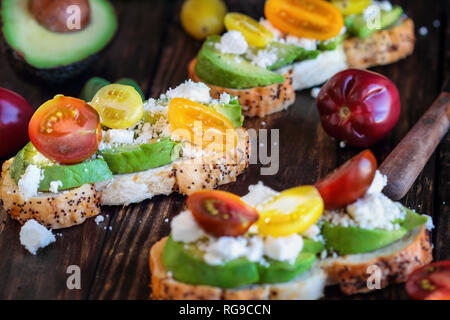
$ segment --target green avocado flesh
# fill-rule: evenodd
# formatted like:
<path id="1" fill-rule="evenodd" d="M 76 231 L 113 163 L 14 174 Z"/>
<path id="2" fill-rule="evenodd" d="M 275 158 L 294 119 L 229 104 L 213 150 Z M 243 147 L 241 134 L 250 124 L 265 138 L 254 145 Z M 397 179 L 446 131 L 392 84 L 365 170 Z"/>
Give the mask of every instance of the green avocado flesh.
<path id="1" fill-rule="evenodd" d="M 86 28 L 78 32 L 66 33 L 60 33 L 49 31 L 38 23 L 32 16 L 27 7 L 28 0 L 2 0 L 2 6 L 1 13 L 3 21 L 3 33 L 7 43 L 26 60 L 27 63 L 36 68 L 43 69 L 65 66 L 85 59 L 97 53 L 107 45 L 114 35 L 118 25 L 116 16 L 112 5 L 106 0 L 90 0 L 91 12 L 91 22 Z"/>
<path id="2" fill-rule="evenodd" d="M 426 223 L 427 218 L 416 213 L 404 207 L 406 214 L 404 221 L 399 221 L 400 227 L 398 230 L 392 230 L 374 229 L 370 230 L 357 227 L 345 227 L 332 225 L 326 222 L 323 227 L 322 232 L 325 239 L 327 250 L 332 250 L 336 251 L 341 255 L 362 253 L 369 252 L 382 248 L 404 237 L 408 231 Z"/>
<path id="3" fill-rule="evenodd" d="M 178 158 L 181 150 L 180 143 L 171 141 L 168 137 L 158 142 L 149 144 L 131 145 L 102 150 L 98 152 L 101 155 L 108 165 L 113 174 L 122 174 L 138 172 L 163 166 L 171 163 Z"/>
<path id="4" fill-rule="evenodd" d="M 195 244 L 186 244 L 179 242 L 175 242 L 170 235 L 164 248 L 162 257 L 165 268 L 171 272 L 176 280 L 189 284 L 200 285 L 207 285 L 225 288 L 235 288 L 258 283 L 275 283 L 286 282 L 296 277 L 302 273 L 310 269 L 316 258 L 315 255 L 317 249 L 323 250 L 323 244 L 314 242 L 310 240 L 304 240 L 304 248 L 293 264 L 269 259 L 264 266 L 258 263 L 251 262 L 245 259 L 241 258 L 230 261 L 222 265 L 214 266 L 208 264 L 203 260 L 202 253 L 197 249 Z"/>
<path id="5" fill-rule="evenodd" d="M 244 117 L 242 114 L 242 108 L 237 99 L 233 99 L 227 104 L 222 105 L 220 104 L 213 104 L 208 106 L 210 107 L 227 118 L 231 121 L 234 127 L 240 127 L 242 126 L 244 121 Z"/>
<path id="6" fill-rule="evenodd" d="M 322 41 L 318 43 L 318 49 L 322 51 L 332 51 L 336 49 L 340 44 L 342 44 L 346 37 L 345 33 L 340 35 L 332 39 L 326 41 Z"/>
<path id="7" fill-rule="evenodd" d="M 57 187 L 59 191 L 78 187 L 84 184 L 113 179 L 112 173 L 108 167 L 107 163 L 102 159 L 95 159 L 72 165 L 60 165 L 49 162 L 51 161 L 37 163 L 33 158 L 38 152 L 30 142 L 15 156 L 11 169 L 11 176 L 17 184 L 21 177 L 24 173 L 29 164 L 34 164 L 39 165 L 43 171 L 44 178 L 41 181 L 38 190 L 42 192 L 46 192 L 50 191 L 50 183 L 53 181 L 61 181 L 62 186 Z"/>
<path id="8" fill-rule="evenodd" d="M 195 67 L 195 72 L 200 79 L 210 84 L 229 88 L 240 89 L 250 88 L 280 83 L 284 82 L 284 77 L 276 73 L 254 65 L 242 58 L 238 59 L 238 56 L 231 54 L 224 54 L 215 48 L 215 44 L 220 41 L 220 36 L 211 36 L 204 43 L 198 55 Z"/>
<path id="9" fill-rule="evenodd" d="M 366 20 L 362 14 L 346 17 L 345 22 L 350 34 L 356 36 L 360 38 L 365 38 L 380 30 L 387 28 L 396 22 L 400 18 L 403 13 L 403 9 L 399 6 L 394 6 L 391 11 L 387 11 L 381 10 L 379 28 L 371 27 L 371 24 Z M 375 24 L 376 21 L 372 22 Z"/>

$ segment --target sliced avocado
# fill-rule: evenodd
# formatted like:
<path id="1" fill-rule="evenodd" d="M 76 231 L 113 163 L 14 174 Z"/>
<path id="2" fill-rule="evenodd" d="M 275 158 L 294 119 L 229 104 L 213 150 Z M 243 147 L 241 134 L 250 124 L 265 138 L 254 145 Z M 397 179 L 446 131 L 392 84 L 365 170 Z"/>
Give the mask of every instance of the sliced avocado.
<path id="1" fill-rule="evenodd" d="M 294 263 L 288 263 L 290 262 L 271 260 L 273 259 L 267 259 L 266 264 L 257 264 L 258 268 L 259 276 L 259 283 L 280 283 L 289 281 L 293 279 L 311 268 L 316 259 L 315 254 L 311 253 L 305 253 L 301 252 L 297 257 Z"/>
<path id="2" fill-rule="evenodd" d="M 163 249 L 162 261 L 165 268 L 170 271 L 175 279 L 184 283 L 199 285 L 206 285 L 224 288 L 234 288 L 252 284 L 258 282 L 259 278 L 257 265 L 245 259 L 236 259 L 222 265 L 213 266 L 204 262 L 201 252 L 196 249 L 195 245 L 187 245 L 183 243 L 174 241 L 170 235 Z"/>
<path id="3" fill-rule="evenodd" d="M 400 18 L 403 13 L 403 9 L 399 6 L 395 6 L 389 11 L 380 10 L 380 23 L 378 27 L 372 25 L 368 23 L 363 14 L 354 15 L 346 19 L 346 24 L 350 34 L 357 36 L 360 38 L 365 38 L 380 30 L 387 28 L 396 22 Z"/>
<path id="4" fill-rule="evenodd" d="M 79 96 L 79 98 L 87 102 L 90 102 L 98 91 L 103 87 L 107 85 L 112 84 L 110 82 L 105 79 L 98 77 L 93 77 L 86 82 Z"/>
<path id="5" fill-rule="evenodd" d="M 284 77 L 276 73 L 254 65 L 244 59 L 233 54 L 222 54 L 214 45 L 220 41 L 220 36 L 211 36 L 204 43 L 198 55 L 195 67 L 195 72 L 200 79 L 210 84 L 229 88 L 240 89 L 250 88 L 269 85 L 284 82 Z"/>
<path id="6" fill-rule="evenodd" d="M 106 0 L 90 0 L 91 14 L 91 21 L 87 27 L 77 32 L 65 33 L 53 32 L 40 25 L 28 10 L 28 0 L 4 0 L 2 3 L 1 16 L 3 23 L 3 34 L 7 44 L 13 51 L 13 56 L 18 64 L 25 62 L 30 68 L 26 67 L 23 69 L 33 72 L 38 76 L 50 81 L 65 80 L 70 77 L 78 74 L 88 67 L 94 60 L 95 55 L 101 51 L 112 39 L 117 29 L 117 18 L 112 5 Z"/>
<path id="7" fill-rule="evenodd" d="M 318 43 L 318 49 L 322 51 L 331 51 L 335 50 L 338 46 L 342 44 L 346 37 L 346 34 L 344 33 L 332 39 L 326 41 L 322 41 Z"/>
<path id="8" fill-rule="evenodd" d="M 325 246 L 323 242 L 318 241 L 314 241 L 310 239 L 305 239 L 304 237 L 303 242 L 303 246 L 302 253 L 306 253 L 305 252 L 316 254 L 322 252 L 325 248 Z"/>
<path id="9" fill-rule="evenodd" d="M 59 165 L 47 160 L 42 156 L 36 159 L 37 151 L 30 142 L 15 156 L 11 169 L 11 177 L 18 183 L 29 164 L 39 165 L 43 171 L 44 180 L 41 180 L 38 190 L 42 192 L 49 192 L 51 181 L 59 181 L 63 184 L 57 190 L 65 190 L 78 187 L 84 184 L 113 179 L 112 173 L 108 167 L 107 163 L 102 159 L 95 159 L 89 160 L 73 165 Z"/>
<path id="10" fill-rule="evenodd" d="M 178 158 L 181 150 L 181 147 L 178 142 L 171 141 L 169 137 L 158 142 L 148 144 L 134 145 L 130 145 L 112 148 L 99 151 L 99 153 L 107 163 L 113 174 L 122 174 L 138 172 L 166 165 L 171 163 Z"/>
<path id="11" fill-rule="evenodd" d="M 143 101 L 145 101 L 145 97 L 140 86 L 138 85 L 136 81 L 130 78 L 121 78 L 115 82 L 115 84 L 119 84 L 131 86 L 138 92 L 141 97 Z"/>
<path id="12" fill-rule="evenodd" d="M 398 230 L 393 230 L 373 229 L 369 230 L 356 227 L 351 227 L 335 226 L 325 222 L 322 232 L 326 242 L 326 246 L 327 250 L 333 250 L 342 255 L 351 254 L 355 254 L 373 251 L 389 245 L 405 236 L 408 231 L 413 229 L 416 227 L 426 223 L 427 218 L 420 215 L 404 207 L 406 214 L 404 221 L 399 221 L 400 227 Z"/>
<path id="13" fill-rule="evenodd" d="M 221 105 L 223 104 L 212 104 L 208 106 L 210 107 L 216 111 L 229 119 L 235 127 L 240 127 L 242 126 L 244 121 L 244 117 L 242 114 L 242 107 L 239 103 L 238 99 L 233 99 L 227 104 Z"/>
<path id="14" fill-rule="evenodd" d="M 257 55 L 259 51 L 264 50 L 270 51 L 274 49 L 277 55 L 277 61 L 267 68 L 270 70 L 274 70 L 279 68 L 285 65 L 290 64 L 299 56 L 303 53 L 304 49 L 298 46 L 292 44 L 288 44 L 277 42 L 272 42 L 264 47 L 258 48 L 252 48 L 254 54 Z"/>

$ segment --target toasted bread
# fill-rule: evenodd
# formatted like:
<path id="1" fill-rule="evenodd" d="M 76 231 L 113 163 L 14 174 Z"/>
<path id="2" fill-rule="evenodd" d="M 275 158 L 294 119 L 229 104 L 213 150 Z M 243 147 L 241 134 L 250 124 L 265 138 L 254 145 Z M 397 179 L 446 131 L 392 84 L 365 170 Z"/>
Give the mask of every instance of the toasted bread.
<path id="1" fill-rule="evenodd" d="M 369 253 L 348 255 L 334 259 L 324 260 L 321 265 L 327 273 L 331 281 L 339 284 L 342 292 L 349 295 L 359 293 L 364 293 L 370 291 L 367 285 L 367 281 L 372 274 L 367 270 L 371 266 L 375 266 L 379 268 L 381 278 L 379 280 L 380 288 L 384 288 L 390 283 L 394 283 L 405 282 L 409 274 L 418 268 L 432 261 L 432 248 L 428 233 L 423 225 L 409 232 L 407 236 L 396 242 L 384 248 Z"/>
<path id="2" fill-rule="evenodd" d="M 101 205 L 121 205 L 139 202 L 157 195 L 167 195 L 173 192 L 178 192 L 186 195 L 199 190 L 213 189 L 220 185 L 226 184 L 235 181 L 238 175 L 240 174 L 248 167 L 251 150 L 249 137 L 247 131 L 243 128 L 238 128 L 238 142 L 234 150 L 227 150 L 227 152 L 207 155 L 200 158 L 189 159 L 184 158 L 162 167 L 135 173 L 119 175 L 115 175 L 113 180 L 96 183 L 96 187 L 101 193 Z"/>
<path id="3" fill-rule="evenodd" d="M 52 193 L 41 193 L 37 196 L 25 200 L 15 181 L 11 178 L 10 170 L 13 160 L 13 158 L 4 163 L 2 167 L 2 178 L 0 184 L 0 198 L 7 213 L 22 224 L 30 219 L 34 219 L 48 228 L 57 229 L 69 227 L 83 223 L 88 218 L 94 216 L 100 213 L 100 196 L 93 184 L 86 184 L 74 189 L 56 194 Z"/>
<path id="4" fill-rule="evenodd" d="M 344 40 L 344 48 L 347 58 L 348 66 L 352 68 L 368 68 L 373 66 L 390 64 L 406 57 L 413 52 L 415 43 L 414 24 L 413 19 L 407 18 L 399 25 L 385 30 L 381 30 L 377 32 L 365 39 L 360 39 L 355 37 Z"/>
<path id="5" fill-rule="evenodd" d="M 282 83 L 259 87 L 244 89 L 234 89 L 217 86 L 206 83 L 211 89 L 211 96 L 216 99 L 220 98 L 220 94 L 224 92 L 238 98 L 243 110 L 242 109 L 244 115 L 250 117 L 256 116 L 261 117 L 287 109 L 290 106 L 295 102 L 295 91 L 292 85 L 292 75 L 290 71 L 285 74 L 285 81 Z M 192 59 L 188 67 L 189 78 L 196 82 L 202 82 L 195 72 L 195 67 L 196 59 Z"/>
<path id="6" fill-rule="evenodd" d="M 303 300 L 313 300 L 318 299 L 322 296 L 326 281 L 326 274 L 319 268 L 314 268 L 295 279 L 287 283 L 260 285 L 254 285 L 237 289 L 224 289 L 210 286 L 185 284 L 174 280 L 164 267 L 162 260 L 162 254 L 167 238 L 163 238 L 154 245 L 150 251 L 149 261 L 151 274 L 151 282 L 152 292 L 151 297 L 154 299 L 168 299 L 179 300 L 183 299 L 196 300 L 272 300 L 282 299 Z"/>

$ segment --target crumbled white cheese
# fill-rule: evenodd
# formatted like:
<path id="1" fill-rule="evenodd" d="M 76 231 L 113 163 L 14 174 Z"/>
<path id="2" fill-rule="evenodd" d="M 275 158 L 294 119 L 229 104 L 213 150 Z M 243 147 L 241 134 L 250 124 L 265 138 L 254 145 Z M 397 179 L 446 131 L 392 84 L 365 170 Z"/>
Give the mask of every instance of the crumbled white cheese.
<path id="1" fill-rule="evenodd" d="M 201 103 L 209 103 L 211 99 L 210 92 L 210 88 L 205 84 L 201 82 L 196 83 L 191 80 L 188 80 L 178 86 L 177 87 L 166 92 L 166 96 L 170 99 L 177 98 L 184 98 L 195 101 Z"/>
<path id="2" fill-rule="evenodd" d="M 19 189 L 22 193 L 25 200 L 26 200 L 37 195 L 40 182 L 44 177 L 42 168 L 32 164 L 28 166 L 18 182 Z"/>
<path id="3" fill-rule="evenodd" d="M 222 35 L 220 42 L 215 44 L 216 48 L 223 53 L 228 54 L 242 54 L 246 52 L 248 48 L 248 44 L 245 38 L 241 32 L 235 30 L 231 30 Z"/>
<path id="4" fill-rule="evenodd" d="M 313 39 L 304 38 L 300 38 L 292 35 L 288 35 L 285 40 L 286 43 L 289 44 L 293 44 L 303 48 L 306 50 L 316 50 L 317 48 L 317 40 Z"/>
<path id="5" fill-rule="evenodd" d="M 382 174 L 381 173 L 379 170 L 376 170 L 374 178 L 371 184 L 366 192 L 368 194 L 380 194 L 384 188 L 387 184 L 387 176 Z"/>
<path id="6" fill-rule="evenodd" d="M 280 194 L 276 191 L 266 186 L 261 181 L 257 183 L 259 184 L 249 186 L 249 193 L 241 198 L 241 200 L 250 205 L 255 207 L 261 205 L 262 205 L 270 201 L 274 198 Z"/>
<path id="7" fill-rule="evenodd" d="M 345 148 L 346 146 L 346 142 L 344 141 L 340 141 L 339 144 L 340 149 L 341 148 Z"/>
<path id="8" fill-rule="evenodd" d="M 423 26 L 419 28 L 419 34 L 423 36 L 426 36 L 428 33 L 428 28 L 424 26 Z"/>
<path id="9" fill-rule="evenodd" d="M 224 92 L 220 94 L 220 103 L 225 104 L 229 104 L 231 100 L 231 96 L 228 93 Z"/>
<path id="10" fill-rule="evenodd" d="M 425 224 L 425 228 L 429 231 L 431 231 L 435 227 L 433 223 L 432 217 L 428 215 L 422 215 L 426 217 L 427 217 L 427 222 Z"/>
<path id="11" fill-rule="evenodd" d="M 286 261 L 290 263 L 294 263 L 298 255 L 301 251 L 303 247 L 303 240 L 301 236 L 297 234 L 294 234 L 287 237 L 280 237 L 276 238 L 269 236 L 265 238 L 263 251 L 266 256 L 275 260 L 282 261 Z"/>
<path id="12" fill-rule="evenodd" d="M 188 243 L 193 242 L 201 238 L 206 235 L 202 228 L 198 225 L 194 218 L 190 210 L 183 211 L 172 219 L 171 224 L 172 236 L 173 240 Z"/>
<path id="13" fill-rule="evenodd" d="M 106 141 L 113 144 L 132 144 L 134 139 L 134 132 L 130 130 L 120 129 L 111 129 L 106 131 L 105 136 Z"/>
<path id="14" fill-rule="evenodd" d="M 63 186 L 63 183 L 59 180 L 55 181 L 51 181 L 50 184 L 50 189 L 49 187 L 50 192 L 55 193 L 57 193 L 59 188 Z"/>
<path id="15" fill-rule="evenodd" d="M 254 237 L 247 239 L 244 237 L 221 237 L 216 239 L 212 239 L 209 243 L 204 246 L 200 245 L 200 249 L 205 251 L 204 258 L 205 262 L 211 265 L 219 265 L 231 260 L 236 259 L 241 257 L 245 257 L 254 262 L 261 260 L 263 253 L 263 243 L 260 237 Z"/>
<path id="16" fill-rule="evenodd" d="M 258 50 L 256 54 L 253 53 L 253 51 L 249 50 L 246 55 L 247 59 L 249 59 L 252 64 L 257 66 L 261 68 L 267 68 L 273 65 L 278 59 L 278 49 L 276 48 L 266 48 L 268 49 L 264 49 Z"/>
<path id="17" fill-rule="evenodd" d="M 43 248 L 52 243 L 56 241 L 56 239 L 52 232 L 40 224 L 35 220 L 32 219 L 27 221 L 22 227 L 20 233 L 20 242 L 31 254 L 36 255 L 36 253 L 39 248 Z"/>
<path id="18" fill-rule="evenodd" d="M 321 87 L 315 87 L 311 89 L 311 96 L 315 99 L 316 99 L 321 89 Z"/>
<path id="19" fill-rule="evenodd" d="M 272 33 L 274 37 L 274 40 L 277 40 L 283 37 L 283 34 L 280 30 L 273 26 L 273 25 L 269 20 L 262 18 L 261 17 L 259 23 Z"/>
<path id="20" fill-rule="evenodd" d="M 320 228 L 315 224 L 313 224 L 306 230 L 302 233 L 302 236 L 312 239 L 316 238 L 320 233 Z"/>
<path id="21" fill-rule="evenodd" d="M 104 217 L 101 215 L 97 215 L 95 219 L 95 222 L 97 225 L 104 221 Z"/>
<path id="22" fill-rule="evenodd" d="M 156 113 L 160 113 L 164 115 L 167 115 L 168 109 L 168 104 L 166 103 L 162 103 L 162 101 L 151 98 L 149 100 L 144 103 L 143 108 L 145 112 L 149 112 L 152 114 Z"/>

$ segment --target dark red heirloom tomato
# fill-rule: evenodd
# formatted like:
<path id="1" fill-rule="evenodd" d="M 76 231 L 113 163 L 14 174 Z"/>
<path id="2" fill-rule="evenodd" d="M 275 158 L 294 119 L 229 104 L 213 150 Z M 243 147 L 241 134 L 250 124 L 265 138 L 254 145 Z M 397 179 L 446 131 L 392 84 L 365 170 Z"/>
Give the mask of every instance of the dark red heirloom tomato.
<path id="1" fill-rule="evenodd" d="M 370 186 L 374 178 L 377 167 L 377 162 L 375 157 L 370 150 L 365 150 L 352 158 L 339 167 L 339 168 L 315 184 L 324 201 L 325 208 L 329 210 L 338 209 L 354 202 L 365 194 L 367 190 Z"/>
<path id="2" fill-rule="evenodd" d="M 29 140 L 27 132 L 28 123 L 34 111 L 30 104 L 21 96 L 14 92 L 0 87 L 0 158 L 4 158 L 13 154 L 26 144 Z"/>
<path id="3" fill-rule="evenodd" d="M 406 290 L 413 299 L 422 300 L 450 300 L 450 261 L 439 261 L 427 265 L 413 272 L 409 277 L 406 283 Z"/>
<path id="4" fill-rule="evenodd" d="M 394 127 L 399 119 L 400 111 L 400 102 L 398 90 L 392 81 L 382 75 L 369 71 L 354 69 L 348 69 L 333 76 L 322 88 L 317 98 L 317 104 L 322 125 L 325 131 L 331 136 L 355 147 L 368 147 L 386 136 Z"/>
<path id="5" fill-rule="evenodd" d="M 58 95 L 53 99 L 46 102 L 35 112 L 29 124 L 29 135 L 31 141 L 38 151 L 48 158 L 57 162 L 64 164 L 72 164 L 80 162 L 90 157 L 97 151 L 99 143 L 101 140 L 101 127 L 99 115 L 95 109 L 82 100 L 70 97 L 66 97 L 62 95 Z"/>
<path id="6" fill-rule="evenodd" d="M 251 225 L 258 220 L 258 212 L 251 206 L 242 201 L 238 196 L 224 191 L 199 191 L 189 196 L 187 200 L 187 207 L 191 210 L 196 221 L 206 232 L 216 237 L 225 236 L 229 236 L 236 237 L 245 233 Z"/>

